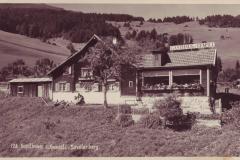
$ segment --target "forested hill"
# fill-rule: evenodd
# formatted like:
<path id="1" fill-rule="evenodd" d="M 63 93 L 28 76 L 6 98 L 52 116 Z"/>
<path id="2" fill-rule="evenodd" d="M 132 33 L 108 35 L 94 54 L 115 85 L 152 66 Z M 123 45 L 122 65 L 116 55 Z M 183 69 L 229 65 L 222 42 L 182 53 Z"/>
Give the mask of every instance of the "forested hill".
<path id="1" fill-rule="evenodd" d="M 210 15 L 212 16 L 208 16 L 200 20 L 199 19 L 199 24 L 201 25 L 205 24 L 206 25 L 209 27 L 222 27 L 220 28 L 228 27 L 240 27 L 240 15 L 236 16 L 228 15 Z"/>
<path id="2" fill-rule="evenodd" d="M 121 34 L 118 28 L 110 24 L 106 23 L 106 21 L 141 21 L 145 20 L 141 17 L 134 17 L 130 15 L 122 14 L 105 14 L 87 13 L 68 11 L 61 9 L 54 9 L 46 7 L 40 7 L 38 8 L 35 4 L 33 8 L 24 6 L 12 5 L 6 6 L 6 4 L 0 4 L 0 30 L 8 32 L 20 34 L 28 36 L 34 38 L 39 38 L 44 41 L 49 38 L 58 37 L 63 37 L 74 42 L 78 43 L 85 42 L 94 34 L 101 36 L 114 36 L 121 39 Z"/>

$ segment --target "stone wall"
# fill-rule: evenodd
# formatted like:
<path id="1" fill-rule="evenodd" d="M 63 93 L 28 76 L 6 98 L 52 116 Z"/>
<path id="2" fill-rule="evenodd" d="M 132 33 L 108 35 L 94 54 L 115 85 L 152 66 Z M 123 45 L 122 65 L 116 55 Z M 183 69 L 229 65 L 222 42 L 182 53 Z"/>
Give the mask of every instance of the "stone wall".
<path id="1" fill-rule="evenodd" d="M 201 96 L 195 96 L 197 97 L 190 96 L 192 97 L 179 97 L 179 100 L 181 100 L 181 104 L 184 113 L 189 112 L 199 112 L 203 114 L 212 114 L 211 109 L 210 111 L 209 97 L 205 96 L 199 97 Z M 132 105 L 136 104 L 136 97 L 134 96 L 120 96 L 120 92 L 108 92 L 107 95 L 107 100 L 109 104 L 124 104 L 126 103 Z M 103 92 L 81 92 L 83 93 L 79 93 L 84 96 L 85 102 L 89 104 L 103 104 Z M 75 103 L 77 101 L 73 98 L 80 92 L 53 92 L 53 101 L 60 101 L 62 100 Z M 163 97 L 142 97 L 142 100 L 141 105 L 139 102 L 137 107 L 148 107 L 146 108 L 152 109 L 153 104 L 155 100 L 165 98 Z M 216 109 L 217 113 L 221 113 L 221 109 L 217 100 L 216 102 Z"/>
<path id="2" fill-rule="evenodd" d="M 203 114 L 212 114 L 211 109 L 210 111 L 209 97 L 182 97 L 180 98 L 182 103 L 183 112 L 199 112 Z"/>
<path id="3" fill-rule="evenodd" d="M 203 114 L 212 114 L 211 109 L 210 111 L 209 97 L 205 96 L 198 96 L 194 97 L 193 96 L 189 97 L 181 97 L 177 98 L 181 101 L 181 105 L 184 113 L 189 112 L 199 112 Z M 151 108 L 155 100 L 164 98 L 162 97 L 142 97 L 142 99 L 143 103 L 146 107 Z"/>
<path id="4" fill-rule="evenodd" d="M 63 100 L 67 102 L 71 102 L 75 103 L 76 101 L 74 97 L 79 93 L 84 96 L 84 99 L 86 103 L 91 104 L 103 104 L 104 97 L 103 92 L 53 92 L 53 101 L 59 101 Z M 135 96 L 120 96 L 120 92 L 108 92 L 107 95 L 107 100 L 109 104 L 124 104 L 127 102 L 125 101 L 133 102 L 137 99 L 136 98 Z"/>

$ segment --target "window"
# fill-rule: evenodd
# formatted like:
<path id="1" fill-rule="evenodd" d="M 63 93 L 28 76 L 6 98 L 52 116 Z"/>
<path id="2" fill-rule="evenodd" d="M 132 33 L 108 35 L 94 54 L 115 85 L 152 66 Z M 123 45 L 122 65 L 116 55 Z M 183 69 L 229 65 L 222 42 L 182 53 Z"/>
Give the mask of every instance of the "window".
<path id="1" fill-rule="evenodd" d="M 58 82 L 60 83 L 56 83 L 55 86 L 55 91 L 70 91 L 70 83 L 62 82 Z"/>
<path id="2" fill-rule="evenodd" d="M 81 68 L 81 77 L 86 78 L 91 78 L 93 75 L 93 73 L 91 69 L 89 68 Z"/>
<path id="3" fill-rule="evenodd" d="M 71 66 L 69 67 L 67 67 L 64 72 L 64 73 L 62 74 L 67 75 L 71 74 Z"/>
<path id="4" fill-rule="evenodd" d="M 23 93 L 24 89 L 23 86 L 18 86 L 17 89 L 17 93 Z"/>
<path id="5" fill-rule="evenodd" d="M 120 86 L 119 82 L 110 82 L 108 86 L 108 91 L 115 91 L 113 92 L 119 91 L 119 84 Z"/>
<path id="6" fill-rule="evenodd" d="M 129 81 L 129 87 L 132 88 L 133 86 L 133 81 Z"/>
<path id="7" fill-rule="evenodd" d="M 158 61 L 158 55 L 156 54 L 154 56 L 156 61 L 157 59 Z"/>
<path id="8" fill-rule="evenodd" d="M 66 83 L 61 83 L 59 84 L 60 88 L 59 86 L 60 91 L 65 91 L 66 87 Z"/>
<path id="9" fill-rule="evenodd" d="M 173 76 L 173 83 L 180 84 L 180 85 L 189 84 L 200 84 L 200 75 L 180 75 L 176 76 Z"/>
<path id="10" fill-rule="evenodd" d="M 75 86 L 76 86 L 75 90 L 76 88 L 76 91 L 81 91 L 85 92 L 94 91 L 99 91 L 99 84 L 97 83 L 92 82 L 94 81 L 80 81 L 78 84 L 77 82 Z"/>

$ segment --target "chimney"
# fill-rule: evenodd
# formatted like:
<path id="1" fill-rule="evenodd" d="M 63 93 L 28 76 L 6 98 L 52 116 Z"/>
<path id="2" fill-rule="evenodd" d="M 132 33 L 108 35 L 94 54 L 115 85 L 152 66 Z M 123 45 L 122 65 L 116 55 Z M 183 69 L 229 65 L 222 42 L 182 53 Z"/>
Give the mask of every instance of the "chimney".
<path id="1" fill-rule="evenodd" d="M 152 51 L 153 58 L 153 62 L 155 66 L 164 66 L 167 62 L 167 50 L 164 48 L 160 48 L 160 50 L 156 50 Z"/>
<path id="2" fill-rule="evenodd" d="M 153 58 L 153 62 L 154 66 L 162 66 L 162 56 L 160 52 L 156 51 L 152 51 Z"/>

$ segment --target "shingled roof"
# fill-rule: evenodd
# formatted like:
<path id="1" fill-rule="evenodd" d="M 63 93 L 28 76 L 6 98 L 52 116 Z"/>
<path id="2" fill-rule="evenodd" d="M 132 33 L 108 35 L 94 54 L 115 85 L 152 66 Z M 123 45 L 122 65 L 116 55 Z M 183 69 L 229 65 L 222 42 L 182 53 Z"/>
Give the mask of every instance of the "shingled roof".
<path id="1" fill-rule="evenodd" d="M 145 68 L 165 67 L 171 67 L 190 66 L 209 65 L 215 65 L 216 57 L 216 49 L 200 49 L 202 50 L 188 51 L 182 51 L 165 53 L 167 54 L 168 61 L 165 65 L 161 66 L 159 64 L 155 63 L 154 64 L 154 60 L 153 56 L 155 55 L 149 54 L 143 55 L 142 59 L 138 67 Z"/>

